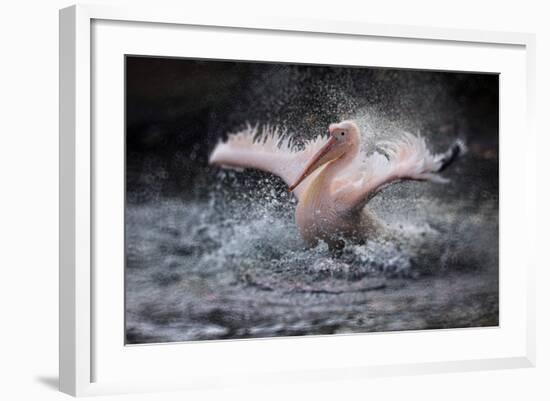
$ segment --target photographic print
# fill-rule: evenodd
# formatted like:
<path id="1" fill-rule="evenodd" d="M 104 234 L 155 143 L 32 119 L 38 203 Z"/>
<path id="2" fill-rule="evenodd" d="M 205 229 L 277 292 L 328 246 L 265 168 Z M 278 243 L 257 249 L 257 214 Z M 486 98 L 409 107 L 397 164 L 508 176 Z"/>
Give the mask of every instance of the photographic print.
<path id="1" fill-rule="evenodd" d="M 125 61 L 125 322 L 126 344 L 152 343 L 499 326 L 499 78 L 497 74 L 370 67 L 156 57 L 127 55 Z"/>

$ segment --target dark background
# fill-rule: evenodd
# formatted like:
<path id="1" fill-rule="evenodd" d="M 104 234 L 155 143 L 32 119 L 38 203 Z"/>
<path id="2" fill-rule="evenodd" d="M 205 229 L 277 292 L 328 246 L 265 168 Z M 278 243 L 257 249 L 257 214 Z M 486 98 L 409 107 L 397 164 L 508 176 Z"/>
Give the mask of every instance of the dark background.
<path id="1" fill-rule="evenodd" d="M 128 201 L 141 202 L 153 199 L 158 195 L 185 196 L 195 190 L 192 183 L 204 171 L 209 153 L 217 141 L 231 131 L 243 126 L 244 122 L 278 124 L 291 129 L 295 136 L 308 138 L 325 132 L 330 123 L 354 117 L 359 110 L 369 110 L 377 120 L 371 130 L 402 129 L 427 136 L 434 148 L 443 150 L 456 136 L 465 139 L 472 153 L 482 158 L 498 158 L 498 75 L 441 72 L 372 68 L 197 60 L 126 56 L 127 173 Z"/>

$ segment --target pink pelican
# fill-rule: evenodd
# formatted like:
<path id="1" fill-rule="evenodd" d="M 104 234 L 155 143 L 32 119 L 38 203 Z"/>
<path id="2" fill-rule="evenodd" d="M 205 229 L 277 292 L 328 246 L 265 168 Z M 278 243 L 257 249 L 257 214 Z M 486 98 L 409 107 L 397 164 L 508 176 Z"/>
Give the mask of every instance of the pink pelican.
<path id="1" fill-rule="evenodd" d="M 433 155 L 428 149 L 424 138 L 404 132 L 392 140 L 378 143 L 375 150 L 369 154 L 361 151 L 361 136 L 358 126 L 352 120 L 329 125 L 328 136 L 320 135 L 309 141 L 300 150 L 290 137 L 276 128 L 266 126 L 262 130 L 249 126 L 243 131 L 229 135 L 227 141 L 218 143 L 211 154 L 209 163 L 229 168 L 254 168 L 276 175 L 283 179 L 298 200 L 295 215 L 295 220 L 301 235 L 308 245 L 314 246 L 319 240 L 326 242 L 331 250 L 342 249 L 345 239 L 360 242 L 378 233 L 383 227 L 365 205 L 382 189 L 392 183 L 407 180 L 446 182 L 439 174 L 465 151 L 465 146 L 458 139 L 446 153 Z"/>

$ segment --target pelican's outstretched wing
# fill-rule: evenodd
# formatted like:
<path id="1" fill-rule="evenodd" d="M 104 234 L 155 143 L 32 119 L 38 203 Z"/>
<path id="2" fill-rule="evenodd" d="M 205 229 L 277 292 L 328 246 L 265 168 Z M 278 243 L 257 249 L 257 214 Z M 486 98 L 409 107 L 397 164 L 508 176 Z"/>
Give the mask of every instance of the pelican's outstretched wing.
<path id="1" fill-rule="evenodd" d="M 449 181 L 438 174 L 465 152 L 466 148 L 462 141 L 457 140 L 447 152 L 435 155 L 430 152 L 426 145 L 424 138 L 404 132 L 395 140 L 381 142 L 377 144 L 379 150 L 368 156 L 359 159 L 358 164 L 352 173 L 340 176 L 334 186 L 334 195 L 337 203 L 346 209 L 363 208 L 365 204 L 383 188 L 391 183 L 402 180 L 425 180 L 443 183 Z"/>
<path id="2" fill-rule="evenodd" d="M 240 132 L 229 134 L 227 141 L 218 143 L 211 154 L 209 163 L 231 168 L 253 168 L 274 174 L 281 177 L 289 187 L 296 179 L 305 166 L 308 160 L 320 149 L 327 138 L 321 135 L 308 142 L 300 150 L 295 144 L 291 136 L 275 127 L 265 126 L 260 129 L 256 126 L 248 126 Z M 306 182 L 292 192 L 299 198 L 303 190 L 308 187 Z M 306 180 L 311 180 L 317 174 L 313 174 Z"/>

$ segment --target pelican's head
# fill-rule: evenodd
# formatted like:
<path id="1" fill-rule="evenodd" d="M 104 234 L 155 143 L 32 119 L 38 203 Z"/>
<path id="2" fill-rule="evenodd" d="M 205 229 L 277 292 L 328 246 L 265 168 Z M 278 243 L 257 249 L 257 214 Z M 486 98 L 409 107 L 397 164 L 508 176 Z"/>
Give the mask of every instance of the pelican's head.
<path id="1" fill-rule="evenodd" d="M 344 122 L 330 124 L 328 129 L 329 137 L 326 143 L 307 163 L 304 169 L 295 182 L 288 188 L 291 192 L 307 177 L 316 170 L 327 163 L 344 157 L 349 158 L 355 157 L 360 147 L 360 136 L 359 129 L 353 121 L 342 121 Z"/>

